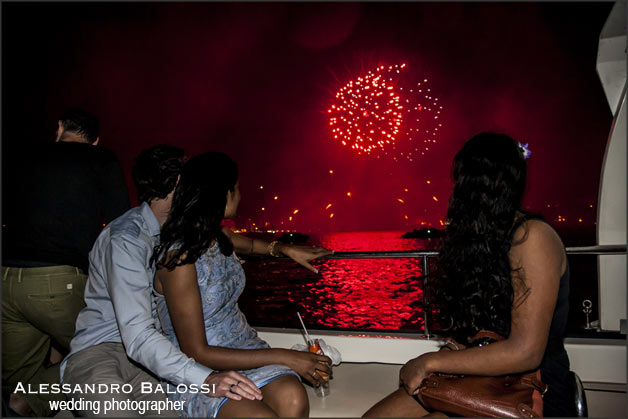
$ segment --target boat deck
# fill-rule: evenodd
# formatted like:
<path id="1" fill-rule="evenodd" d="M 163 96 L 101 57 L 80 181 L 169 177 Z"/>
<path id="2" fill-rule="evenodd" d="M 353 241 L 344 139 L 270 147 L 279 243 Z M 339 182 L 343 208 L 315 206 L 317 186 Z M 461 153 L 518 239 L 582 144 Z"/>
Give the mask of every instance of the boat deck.
<path id="1" fill-rule="evenodd" d="M 325 397 L 319 397 L 315 395 L 314 390 L 311 386 L 306 386 L 310 402 L 310 417 L 360 417 L 374 404 L 393 391 L 398 383 L 399 365 L 370 363 L 366 364 L 356 363 L 344 363 L 334 368 L 334 377 L 330 383 L 330 394 Z"/>
<path id="2" fill-rule="evenodd" d="M 335 367 L 329 396 L 317 397 L 312 386 L 306 386 L 310 402 L 310 417 L 359 417 L 377 402 L 397 388 L 399 368 L 406 361 L 425 352 L 436 350 L 439 344 L 437 340 L 430 340 L 415 336 L 399 334 L 382 335 L 372 334 L 343 334 L 336 332 L 322 332 L 310 331 L 311 338 L 324 338 L 326 343 L 339 349 L 343 358 L 343 363 Z M 628 417 L 626 406 L 626 339 L 597 339 L 567 338 L 564 343 L 571 361 L 571 369 L 578 374 L 584 385 L 588 408 L 589 417 Z M 259 328 L 260 336 L 272 346 L 287 348 L 304 340 L 298 330 Z M 72 412 L 58 412 L 57 417 L 72 417 Z"/>

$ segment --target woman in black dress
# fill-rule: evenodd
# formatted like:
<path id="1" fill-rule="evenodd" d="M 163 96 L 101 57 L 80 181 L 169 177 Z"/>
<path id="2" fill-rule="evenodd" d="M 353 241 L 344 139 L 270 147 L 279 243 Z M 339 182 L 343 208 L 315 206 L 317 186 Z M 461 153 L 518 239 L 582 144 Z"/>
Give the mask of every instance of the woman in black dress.
<path id="1" fill-rule="evenodd" d="M 521 203 L 526 183 L 526 160 L 530 152 L 507 135 L 490 133 L 481 133 L 468 140 L 455 157 L 453 167 L 454 186 L 448 207 L 446 233 L 438 259 L 439 272 L 430 281 L 433 295 L 446 324 L 452 323 L 446 334 L 455 341 L 437 352 L 427 353 L 407 362 L 400 371 L 401 387 L 367 411 L 364 416 L 391 417 L 416 417 L 430 414 L 416 398 L 421 381 L 433 372 L 456 374 L 494 376 L 524 372 L 540 368 L 542 380 L 550 387 L 543 398 L 543 416 L 573 416 L 572 380 L 569 375 L 569 361 L 562 343 L 566 325 L 568 308 L 569 272 L 563 243 L 554 229 L 538 217 L 522 210 Z M 480 348 L 469 345 L 469 339 L 482 329 L 500 333 L 505 339 Z M 453 345 L 459 346 L 463 350 L 451 350 Z"/>

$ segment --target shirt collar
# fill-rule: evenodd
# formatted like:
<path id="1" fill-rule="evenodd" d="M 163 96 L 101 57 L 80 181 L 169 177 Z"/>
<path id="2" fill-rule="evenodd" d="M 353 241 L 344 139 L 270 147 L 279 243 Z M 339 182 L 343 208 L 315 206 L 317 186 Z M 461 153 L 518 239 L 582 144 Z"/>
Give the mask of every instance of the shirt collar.
<path id="1" fill-rule="evenodd" d="M 141 214 L 147 225 L 149 234 L 154 237 L 160 235 L 160 226 L 158 221 L 150 207 L 148 203 L 143 202 L 141 206 Z"/>

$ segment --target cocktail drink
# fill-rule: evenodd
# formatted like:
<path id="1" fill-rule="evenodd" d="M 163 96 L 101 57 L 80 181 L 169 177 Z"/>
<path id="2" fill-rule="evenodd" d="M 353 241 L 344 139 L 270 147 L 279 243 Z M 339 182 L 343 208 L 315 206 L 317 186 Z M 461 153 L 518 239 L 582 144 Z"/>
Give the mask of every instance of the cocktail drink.
<path id="1" fill-rule="evenodd" d="M 329 375 L 325 372 L 317 369 L 316 372 L 320 375 L 323 380 L 323 383 L 314 389 L 317 396 L 322 397 L 328 396 L 330 392 L 329 383 Z M 320 355 L 324 355 L 319 343 L 318 339 L 313 339 L 315 340 L 309 342 L 309 352 L 318 354 Z"/>

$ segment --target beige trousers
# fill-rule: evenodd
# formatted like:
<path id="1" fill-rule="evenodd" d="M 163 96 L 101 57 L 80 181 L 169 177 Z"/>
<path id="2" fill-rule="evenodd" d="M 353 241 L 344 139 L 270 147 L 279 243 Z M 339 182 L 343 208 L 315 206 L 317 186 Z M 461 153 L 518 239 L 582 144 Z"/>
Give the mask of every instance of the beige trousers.
<path id="1" fill-rule="evenodd" d="M 82 416 L 93 417 L 129 417 L 152 416 L 179 417 L 178 411 L 172 410 L 164 410 L 160 412 L 153 410 L 147 410 L 142 414 L 136 407 L 142 403 L 150 407 L 152 401 L 161 402 L 167 401 L 166 395 L 160 392 L 142 391 L 142 382 L 145 388 L 156 388 L 160 382 L 152 375 L 128 358 L 122 344 L 118 343 L 104 343 L 87 348 L 70 356 L 67 361 L 63 376 L 63 384 L 69 384 L 73 387 L 78 386 L 106 384 L 102 387 L 105 391 L 79 393 L 75 392 L 67 395 L 69 400 L 82 401 L 86 409 L 76 412 Z M 113 408 L 120 405 L 121 409 L 108 409 L 105 416 L 104 408 L 106 404 Z M 93 410 L 97 406 L 100 410 Z M 135 406 L 131 406 L 135 400 Z"/>

